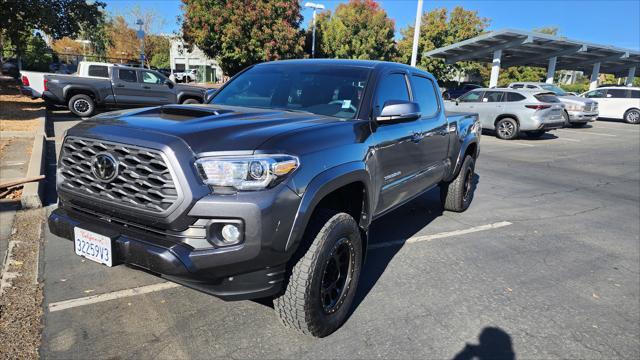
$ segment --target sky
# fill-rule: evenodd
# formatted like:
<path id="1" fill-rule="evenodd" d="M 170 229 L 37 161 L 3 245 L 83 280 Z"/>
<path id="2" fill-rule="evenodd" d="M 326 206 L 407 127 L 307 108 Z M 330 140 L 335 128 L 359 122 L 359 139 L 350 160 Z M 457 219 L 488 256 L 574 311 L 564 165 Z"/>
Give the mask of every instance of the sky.
<path id="1" fill-rule="evenodd" d="M 444 7 L 451 9 L 457 6 L 470 10 L 477 10 L 479 16 L 491 19 L 489 30 L 498 30 L 506 28 L 525 30 L 549 26 L 558 27 L 560 35 L 576 40 L 616 46 L 640 51 L 640 0 L 540 0 L 536 1 L 522 0 L 469 0 L 465 1 L 437 0 L 424 0 L 423 11 Z M 179 32 L 177 18 L 181 13 L 180 0 L 104 0 L 107 4 L 106 10 L 111 14 L 127 14 L 132 7 L 139 6 L 141 10 L 152 10 L 164 20 L 162 26 L 156 26 L 153 32 L 164 33 Z M 415 22 L 417 0 L 379 0 L 381 5 L 391 19 L 395 20 L 397 38 L 401 29 Z M 312 0 L 313 2 L 323 4 L 329 9 L 334 10 L 337 5 L 348 1 L 328 0 Z M 303 27 L 307 27 L 312 17 L 312 11 L 306 8 L 303 12 Z"/>

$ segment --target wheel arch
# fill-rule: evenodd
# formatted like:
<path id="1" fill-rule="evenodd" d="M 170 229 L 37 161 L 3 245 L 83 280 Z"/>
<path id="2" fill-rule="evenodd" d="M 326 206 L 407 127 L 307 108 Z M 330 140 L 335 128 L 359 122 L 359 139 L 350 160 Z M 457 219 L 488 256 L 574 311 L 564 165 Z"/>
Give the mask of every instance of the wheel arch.
<path id="1" fill-rule="evenodd" d="M 366 236 L 368 227 L 371 221 L 373 208 L 372 203 L 371 178 L 363 163 L 354 162 L 341 165 L 327 170 L 316 176 L 308 185 L 302 197 L 294 222 L 284 249 L 286 251 L 295 250 L 299 244 L 313 214 L 320 208 L 326 208 L 351 214 L 358 224 L 363 238 L 363 245 L 366 250 L 367 242 Z"/>
<path id="2" fill-rule="evenodd" d="M 63 88 L 63 92 L 64 98 L 67 103 L 74 95 L 82 94 L 90 96 L 94 101 L 97 104 L 100 100 L 97 94 L 94 89 L 88 86 L 69 85 Z"/>
<path id="3" fill-rule="evenodd" d="M 516 121 L 519 127 L 520 126 L 520 122 L 518 117 L 517 116 L 513 114 L 509 114 L 505 113 L 506 114 L 502 114 L 498 115 L 494 121 L 494 128 L 496 127 L 497 123 L 501 120 L 506 118 L 510 118 Z"/>

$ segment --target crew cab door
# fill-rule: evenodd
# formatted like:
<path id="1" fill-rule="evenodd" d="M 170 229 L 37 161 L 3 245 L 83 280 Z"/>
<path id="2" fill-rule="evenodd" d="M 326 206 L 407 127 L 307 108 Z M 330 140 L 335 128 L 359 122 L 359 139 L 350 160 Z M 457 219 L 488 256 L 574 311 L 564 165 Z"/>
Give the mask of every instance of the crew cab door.
<path id="1" fill-rule="evenodd" d="M 377 128 L 372 136 L 375 158 L 375 179 L 379 193 L 376 214 L 386 211 L 416 195 L 422 188 L 422 184 L 416 180 L 416 176 L 422 166 L 424 156 L 422 145 L 414 140 L 420 135 L 416 125 L 419 120 L 405 121 L 379 123 Z M 406 73 L 400 71 L 384 73 L 377 83 L 374 99 L 372 113 L 374 119 L 379 115 L 387 101 L 396 100 L 410 101 L 409 85 Z"/>
<path id="2" fill-rule="evenodd" d="M 112 86 L 117 105 L 134 105 L 143 104 L 142 97 L 143 93 L 141 85 L 138 81 L 138 71 L 134 69 L 118 68 L 113 67 Z"/>
<path id="3" fill-rule="evenodd" d="M 141 101 L 145 104 L 153 105 L 172 104 L 177 103 L 176 98 L 175 91 L 168 86 L 165 82 L 166 78 L 155 72 L 144 70 L 142 69 L 140 78 L 143 98 L 142 96 Z"/>
<path id="4" fill-rule="evenodd" d="M 437 87 L 433 81 L 424 75 L 418 74 L 410 75 L 412 93 L 412 100 L 420 105 L 421 118 L 415 122 L 416 132 L 419 134 L 412 140 L 419 146 L 420 157 L 415 160 L 419 169 L 415 179 L 421 184 L 422 190 L 440 182 L 444 176 L 445 160 L 447 157 L 449 141 L 448 123 L 440 102 Z"/>

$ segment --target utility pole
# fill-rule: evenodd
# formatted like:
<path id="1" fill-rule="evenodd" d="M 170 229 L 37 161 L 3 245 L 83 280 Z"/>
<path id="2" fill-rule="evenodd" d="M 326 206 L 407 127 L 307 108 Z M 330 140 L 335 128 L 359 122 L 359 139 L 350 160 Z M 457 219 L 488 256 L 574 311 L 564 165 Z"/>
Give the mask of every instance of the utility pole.
<path id="1" fill-rule="evenodd" d="M 314 58 L 315 56 L 315 44 L 316 22 L 316 10 L 321 10 L 325 9 L 325 5 L 314 3 L 308 2 L 303 5 L 307 8 L 312 8 L 313 10 L 313 19 L 312 40 L 312 52 L 311 57 Z"/>
<path id="2" fill-rule="evenodd" d="M 418 42 L 419 44 L 420 31 L 422 12 L 423 4 L 423 0 L 418 0 L 417 8 L 416 13 L 416 19 L 415 23 L 413 43 L 411 61 L 411 66 L 415 67 L 417 62 Z"/>

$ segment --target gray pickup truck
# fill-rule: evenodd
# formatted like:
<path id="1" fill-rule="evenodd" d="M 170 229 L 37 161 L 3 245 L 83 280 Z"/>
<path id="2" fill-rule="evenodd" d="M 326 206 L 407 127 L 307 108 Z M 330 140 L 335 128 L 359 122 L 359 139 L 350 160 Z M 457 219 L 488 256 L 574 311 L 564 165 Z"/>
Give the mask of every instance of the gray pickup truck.
<path id="1" fill-rule="evenodd" d="M 181 103 L 186 104 L 202 103 L 204 101 L 206 89 L 200 87 L 176 84 L 157 71 L 140 68 L 109 65 L 91 64 L 88 69 L 88 76 L 84 77 L 69 75 L 48 74 L 44 76 L 44 91 L 42 96 L 48 103 L 67 106 L 70 111 L 79 117 L 90 117 L 98 107 L 112 108 L 117 107 L 126 107 L 149 106 Z"/>
<path id="2" fill-rule="evenodd" d="M 57 185 L 60 206 L 48 217 L 51 233 L 73 241 L 76 254 L 108 266 L 124 263 L 229 301 L 273 297 L 275 309 L 284 325 L 317 337 L 329 335 L 348 318 L 363 268 L 371 222 L 431 189 L 439 187 L 444 210 L 462 212 L 470 206 L 475 188 L 474 167 L 480 151 L 480 123 L 475 113 L 446 113 L 435 78 L 431 74 L 407 65 L 385 62 L 345 60 L 287 60 L 255 65 L 237 75 L 214 94 L 208 105 L 168 105 L 160 107 L 105 113 L 76 125 L 67 132 L 59 158 Z"/>

